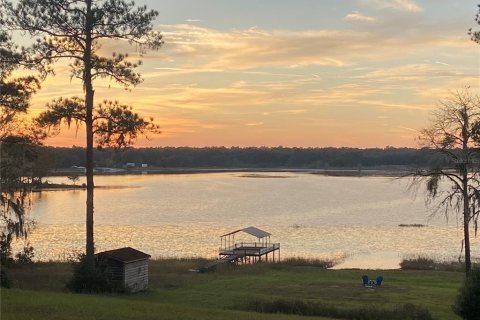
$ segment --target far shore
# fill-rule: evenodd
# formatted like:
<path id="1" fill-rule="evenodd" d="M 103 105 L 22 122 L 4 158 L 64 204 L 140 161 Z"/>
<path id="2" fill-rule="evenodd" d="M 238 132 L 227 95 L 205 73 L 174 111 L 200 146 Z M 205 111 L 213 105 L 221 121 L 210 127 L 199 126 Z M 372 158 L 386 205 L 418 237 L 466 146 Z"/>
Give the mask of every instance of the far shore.
<path id="1" fill-rule="evenodd" d="M 277 174 L 297 173 L 339 177 L 386 177 L 397 178 L 407 176 L 412 170 L 404 167 L 379 167 L 363 169 L 355 168 L 308 169 L 304 168 L 163 168 L 149 167 L 147 168 L 131 168 L 127 169 L 109 168 L 102 168 L 102 170 L 95 170 L 94 175 L 99 176 L 141 175 L 175 175 L 198 174 L 221 173 L 238 173 L 240 178 L 292 178 L 292 176 Z M 33 188 L 33 192 L 50 191 L 86 190 L 86 184 L 51 183 L 46 182 L 41 185 Z M 51 170 L 48 176 L 64 177 L 75 176 L 82 177 L 86 173 L 77 169 L 67 168 Z M 131 188 L 126 186 L 94 186 L 98 189 Z M 106 169 L 111 169 L 111 171 L 105 170 Z"/>
<path id="2" fill-rule="evenodd" d="M 193 174 L 216 173 L 302 173 L 323 175 L 330 176 L 376 176 L 399 177 L 406 176 L 411 172 L 411 168 L 400 166 L 389 166 L 385 167 L 351 168 L 326 168 L 322 169 L 300 168 L 161 168 L 157 167 L 137 168 L 120 169 L 116 168 L 111 168 L 111 170 L 104 170 L 109 168 L 96 169 L 94 175 L 127 175 L 150 174 Z M 50 176 L 68 176 L 75 175 L 82 176 L 86 173 L 77 169 L 64 168 L 62 169 L 56 169 L 49 172 Z"/>
<path id="3" fill-rule="evenodd" d="M 84 184 L 64 184 L 50 183 L 46 182 L 48 183 L 43 183 L 39 186 L 35 186 L 32 190 L 33 192 L 52 191 L 59 191 L 80 190 L 86 190 L 86 185 Z M 95 189 L 117 189 L 130 188 L 134 188 L 136 187 L 126 186 L 95 186 Z"/>

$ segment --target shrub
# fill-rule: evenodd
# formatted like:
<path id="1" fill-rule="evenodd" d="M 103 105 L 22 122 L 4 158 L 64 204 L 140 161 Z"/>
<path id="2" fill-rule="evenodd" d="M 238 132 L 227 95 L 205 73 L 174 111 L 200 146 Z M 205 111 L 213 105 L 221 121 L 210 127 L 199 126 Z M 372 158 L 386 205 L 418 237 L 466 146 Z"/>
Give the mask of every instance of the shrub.
<path id="1" fill-rule="evenodd" d="M 11 280 L 8 271 L 8 269 L 4 264 L 0 265 L 0 282 L 1 287 L 6 288 L 10 288 L 11 286 Z"/>
<path id="2" fill-rule="evenodd" d="M 464 264 L 459 262 L 451 261 L 440 261 L 432 259 L 427 257 L 418 256 L 414 257 L 404 258 L 400 264 L 401 270 L 425 270 L 448 271 L 460 271 L 460 272 L 464 270 Z"/>
<path id="3" fill-rule="evenodd" d="M 264 313 L 275 313 L 292 314 L 306 316 L 320 316 L 333 318 L 359 320 L 382 320 L 386 319 L 393 320 L 432 320 L 432 316 L 426 308 L 410 304 L 399 305 L 391 309 L 382 309 L 371 306 L 362 308 L 350 309 L 344 309 L 331 305 L 315 302 L 307 302 L 299 300 L 293 300 L 275 299 L 277 300 L 266 301 L 256 300 L 247 305 L 246 310 Z"/>
<path id="4" fill-rule="evenodd" d="M 480 319 L 480 268 L 477 267 L 471 270 L 470 275 L 466 277 L 465 282 L 458 295 L 453 309 L 455 313 L 464 319 L 473 320 Z"/>
<path id="5" fill-rule="evenodd" d="M 1 233 L 0 238 L 0 287 L 10 288 L 11 284 L 11 281 L 8 270 L 8 266 L 12 261 L 11 244 L 10 246 L 11 241 L 11 237 Z"/>
<path id="6" fill-rule="evenodd" d="M 107 266 L 96 260 L 92 263 L 87 260 L 85 255 L 82 254 L 79 258 L 79 261 L 75 264 L 72 279 L 67 284 L 67 288 L 76 293 L 86 293 L 123 292 L 124 290 L 118 282 L 112 280 L 112 274 Z"/>
<path id="7" fill-rule="evenodd" d="M 20 252 L 15 255 L 16 261 L 17 263 L 24 264 L 28 264 L 33 262 L 33 258 L 35 254 L 34 255 L 34 250 L 33 246 L 28 245 L 23 248 L 23 251 Z"/>
<path id="8" fill-rule="evenodd" d="M 305 258 L 294 257 L 290 257 L 290 258 L 283 259 L 280 263 L 280 265 L 295 266 L 304 266 L 317 267 L 327 269 L 332 267 L 335 266 L 336 262 L 332 260 L 328 260 Z"/>

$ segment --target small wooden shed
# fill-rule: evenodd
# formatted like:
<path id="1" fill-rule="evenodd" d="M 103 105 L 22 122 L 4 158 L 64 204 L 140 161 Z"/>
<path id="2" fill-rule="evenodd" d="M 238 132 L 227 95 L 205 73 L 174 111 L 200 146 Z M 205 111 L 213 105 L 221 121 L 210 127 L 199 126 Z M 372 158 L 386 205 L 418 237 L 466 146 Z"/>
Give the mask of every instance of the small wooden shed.
<path id="1" fill-rule="evenodd" d="M 146 290 L 148 287 L 148 260 L 151 256 L 145 253 L 130 247 L 126 247 L 118 249 L 111 250 L 98 253 L 97 256 L 98 262 L 108 268 L 112 275 L 112 280 L 121 283 L 122 287 L 131 292 L 136 292 Z"/>

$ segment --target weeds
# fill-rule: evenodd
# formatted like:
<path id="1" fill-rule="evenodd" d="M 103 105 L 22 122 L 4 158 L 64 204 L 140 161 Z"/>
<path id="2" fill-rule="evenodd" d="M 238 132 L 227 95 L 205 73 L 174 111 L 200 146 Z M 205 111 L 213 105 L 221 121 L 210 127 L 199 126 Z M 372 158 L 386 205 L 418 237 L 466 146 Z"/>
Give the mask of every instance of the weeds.
<path id="1" fill-rule="evenodd" d="M 401 269 L 406 270 L 425 270 L 446 271 L 456 271 L 456 272 L 464 270 L 464 264 L 459 262 L 449 261 L 438 261 L 431 258 L 419 256 L 418 257 L 414 257 L 403 259 L 401 263 L 400 262 Z"/>
<path id="2" fill-rule="evenodd" d="M 281 265 L 292 266 L 302 266 L 317 267 L 321 268 L 326 269 L 330 268 L 336 265 L 336 262 L 332 260 L 310 259 L 308 258 L 290 257 L 292 258 L 287 258 L 278 263 Z"/>
<path id="3" fill-rule="evenodd" d="M 395 320 L 433 320 L 432 316 L 426 308 L 410 304 L 399 305 L 391 309 L 382 309 L 372 306 L 353 309 L 344 309 L 336 306 L 315 302 L 307 302 L 300 300 L 288 300 L 279 299 L 271 301 L 265 301 L 255 300 L 248 304 L 245 309 L 249 311 L 253 311 L 261 313 L 275 313 L 290 314 L 306 316 L 319 316 L 344 319 L 361 320 L 382 320 L 386 319 Z"/>

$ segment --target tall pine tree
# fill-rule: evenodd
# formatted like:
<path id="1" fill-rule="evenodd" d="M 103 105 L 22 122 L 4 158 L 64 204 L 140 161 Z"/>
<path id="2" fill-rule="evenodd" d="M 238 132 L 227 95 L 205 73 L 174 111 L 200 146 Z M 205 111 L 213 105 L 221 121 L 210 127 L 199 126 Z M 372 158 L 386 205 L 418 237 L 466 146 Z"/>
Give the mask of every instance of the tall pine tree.
<path id="1" fill-rule="evenodd" d="M 108 78 L 127 87 L 135 86 L 141 82 L 141 76 L 133 70 L 140 64 L 131 61 L 126 54 L 114 54 L 104 57 L 99 50 L 102 43 L 109 41 L 118 41 L 127 42 L 136 48 L 142 55 L 148 49 L 158 50 L 163 43 L 161 34 L 153 31 L 153 22 L 159 13 L 144 6 L 136 6 L 134 2 L 119 0 L 22 0 L 13 2 L 2 0 L 2 7 L 8 18 L 5 23 L 12 28 L 26 31 L 37 38 L 31 52 L 32 61 L 43 64 L 48 72 L 53 64 L 60 60 L 70 60 L 71 76 L 82 80 L 84 98 L 76 100 L 82 104 L 86 134 L 86 171 L 87 189 L 86 212 L 86 259 L 93 264 L 94 250 L 94 198 L 93 155 L 95 126 L 94 107 L 95 90 L 94 81 L 101 78 Z"/>

